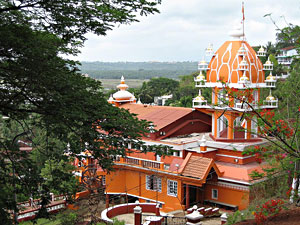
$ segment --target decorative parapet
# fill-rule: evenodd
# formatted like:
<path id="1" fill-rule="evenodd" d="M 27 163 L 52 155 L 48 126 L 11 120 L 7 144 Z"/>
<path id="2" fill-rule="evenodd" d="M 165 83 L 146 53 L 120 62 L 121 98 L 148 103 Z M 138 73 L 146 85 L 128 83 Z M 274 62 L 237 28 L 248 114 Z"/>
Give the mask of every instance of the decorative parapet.
<path id="1" fill-rule="evenodd" d="M 140 207 L 142 212 L 152 213 L 156 213 L 156 203 L 140 203 L 137 201 L 136 203 L 120 204 L 106 209 L 101 212 L 101 219 L 105 221 L 106 222 L 111 223 L 114 221 L 110 218 L 112 218 L 119 215 L 131 213 L 134 213 L 134 210 L 137 206 Z"/>
<path id="2" fill-rule="evenodd" d="M 144 168 L 155 169 L 162 170 L 166 170 L 165 167 L 164 162 L 160 162 L 158 161 L 145 159 L 133 157 L 129 157 L 130 156 L 126 157 L 121 157 L 119 161 L 114 163 L 119 164 L 125 165 L 123 164 L 125 164 L 137 166 Z"/>

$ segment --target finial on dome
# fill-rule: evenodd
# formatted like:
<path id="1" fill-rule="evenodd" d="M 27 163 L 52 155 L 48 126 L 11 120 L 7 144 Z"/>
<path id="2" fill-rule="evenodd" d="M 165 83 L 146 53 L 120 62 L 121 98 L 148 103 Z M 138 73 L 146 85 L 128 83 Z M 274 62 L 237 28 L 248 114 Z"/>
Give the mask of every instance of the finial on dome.
<path id="1" fill-rule="evenodd" d="M 208 68 L 208 64 L 204 59 L 202 60 L 198 63 L 198 68 L 201 72 L 202 71 L 210 69 Z"/>
<path id="2" fill-rule="evenodd" d="M 269 88 L 275 87 L 275 84 L 277 80 L 275 79 L 277 78 L 272 75 L 272 70 L 270 73 L 266 78 L 265 82 L 267 87 L 271 87 Z"/>
<path id="3" fill-rule="evenodd" d="M 113 103 L 114 102 L 114 98 L 113 98 L 112 94 L 111 94 L 108 100 L 109 103 Z"/>
<path id="4" fill-rule="evenodd" d="M 235 25 L 231 31 L 230 30 L 229 35 L 235 39 L 236 40 L 240 40 L 240 38 L 244 36 L 243 30 L 242 29 L 240 25 Z"/>
<path id="5" fill-rule="evenodd" d="M 244 55 L 242 60 L 239 65 L 239 70 L 243 70 L 244 71 L 248 70 L 248 62 L 246 60 L 245 55 Z"/>
<path id="6" fill-rule="evenodd" d="M 262 57 L 266 56 L 266 50 L 261 46 L 257 53 L 257 55 Z"/>
<path id="7" fill-rule="evenodd" d="M 200 146 L 205 147 L 206 146 L 206 142 L 205 135 L 203 135 L 201 139 L 201 143 Z"/>
<path id="8" fill-rule="evenodd" d="M 262 69 L 267 70 L 273 70 L 273 64 L 270 59 L 270 57 L 268 57 L 268 58 L 264 65 L 263 64 L 264 68 Z"/>
<path id="9" fill-rule="evenodd" d="M 193 107 L 200 107 L 207 106 L 207 100 L 204 100 L 206 99 L 202 96 L 201 91 L 201 89 L 199 89 L 199 93 L 197 97 L 193 99 Z"/>
<path id="10" fill-rule="evenodd" d="M 207 48 L 206 49 L 205 53 L 207 56 L 211 56 L 213 53 L 213 44 L 209 44 Z"/>
<path id="11" fill-rule="evenodd" d="M 143 104 L 140 99 L 141 98 L 139 98 L 136 104 Z"/>
<path id="12" fill-rule="evenodd" d="M 269 94 L 266 98 L 266 101 L 274 101 L 275 99 L 276 98 L 272 96 L 271 90 L 270 88 Z"/>
<path id="13" fill-rule="evenodd" d="M 269 96 L 266 97 L 266 100 L 264 100 L 264 103 L 267 105 L 264 107 L 269 108 L 277 108 L 278 106 L 278 99 L 276 99 L 276 98 L 272 96 L 271 90 L 270 88 Z"/>

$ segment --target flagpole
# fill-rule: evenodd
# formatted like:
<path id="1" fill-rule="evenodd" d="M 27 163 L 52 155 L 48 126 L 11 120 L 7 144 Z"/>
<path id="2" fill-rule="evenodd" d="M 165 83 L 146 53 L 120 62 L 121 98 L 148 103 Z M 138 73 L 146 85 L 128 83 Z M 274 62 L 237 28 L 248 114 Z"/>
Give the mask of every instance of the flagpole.
<path id="1" fill-rule="evenodd" d="M 243 23 L 242 21 L 243 25 L 243 41 L 245 41 L 245 37 L 244 28 L 244 19 L 245 21 L 244 12 L 244 2 L 242 2 L 242 10 L 243 18 L 242 19 Z"/>

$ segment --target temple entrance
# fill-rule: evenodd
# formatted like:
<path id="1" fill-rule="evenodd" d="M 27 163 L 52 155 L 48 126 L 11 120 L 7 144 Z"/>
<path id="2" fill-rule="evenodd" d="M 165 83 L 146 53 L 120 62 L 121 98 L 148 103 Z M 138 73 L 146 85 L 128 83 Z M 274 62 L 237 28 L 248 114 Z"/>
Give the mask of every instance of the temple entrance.
<path id="1" fill-rule="evenodd" d="M 202 205 L 203 203 L 204 195 L 204 191 L 203 187 L 196 186 L 192 185 L 184 184 L 184 197 L 185 195 L 184 201 L 185 199 L 184 204 L 186 205 L 186 209 L 191 207 L 194 205 Z"/>

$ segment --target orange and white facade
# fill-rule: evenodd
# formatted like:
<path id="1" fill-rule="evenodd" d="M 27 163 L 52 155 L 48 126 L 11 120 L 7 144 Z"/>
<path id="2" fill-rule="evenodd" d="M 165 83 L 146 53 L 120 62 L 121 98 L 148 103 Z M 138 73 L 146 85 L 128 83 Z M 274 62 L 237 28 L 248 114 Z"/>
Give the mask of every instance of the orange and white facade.
<path id="1" fill-rule="evenodd" d="M 260 60 L 254 50 L 245 40 L 240 30 L 235 30 L 232 34 L 234 40 L 226 41 L 214 54 L 211 46 L 206 50 L 213 54 L 210 62 L 200 61 L 199 66 L 200 74 L 195 79 L 196 85 L 199 89 L 199 95 L 193 101 L 193 108 L 186 108 L 162 106 L 154 106 L 137 103 L 135 97 L 125 89 L 128 88 L 123 77 L 119 86 L 120 91 L 116 92 L 108 101 L 117 107 L 124 108 L 137 115 L 138 119 L 145 119 L 151 122 L 156 131 L 143 138 L 145 145 L 154 151 L 146 153 L 141 153 L 140 146 L 135 146 L 129 141 L 123 144 L 131 151 L 124 157 L 118 157 L 115 162 L 114 171 L 105 175 L 106 194 L 112 200 L 121 197 L 134 201 L 138 199 L 141 202 L 156 202 L 161 204 L 162 211 L 167 212 L 186 209 L 196 204 L 212 204 L 239 209 L 245 209 L 249 204 L 251 197 L 250 187 L 254 182 L 249 175 L 255 170 L 261 173 L 263 167 L 267 166 L 266 162 L 259 163 L 254 155 L 243 156 L 244 151 L 255 146 L 267 143 L 255 135 L 258 129 L 254 118 L 241 120 L 242 113 L 260 108 L 272 109 L 277 107 L 277 100 L 270 94 L 265 101 L 265 105 L 260 105 L 260 88 L 275 88 L 275 80 L 271 72 L 265 79 L 265 72 L 272 70 L 272 63 L 268 60 L 264 65 Z M 229 96 L 224 91 L 224 86 L 241 90 L 248 89 L 253 97 L 248 105 Z M 172 147 L 174 151 L 173 155 L 164 157 L 154 154 L 156 145 Z M 211 106 L 201 94 L 201 88 L 211 88 L 212 92 Z M 264 49 L 260 49 L 259 55 L 264 55 Z M 225 98 L 229 104 L 223 103 Z M 236 129 L 243 126 L 243 130 Z"/>

